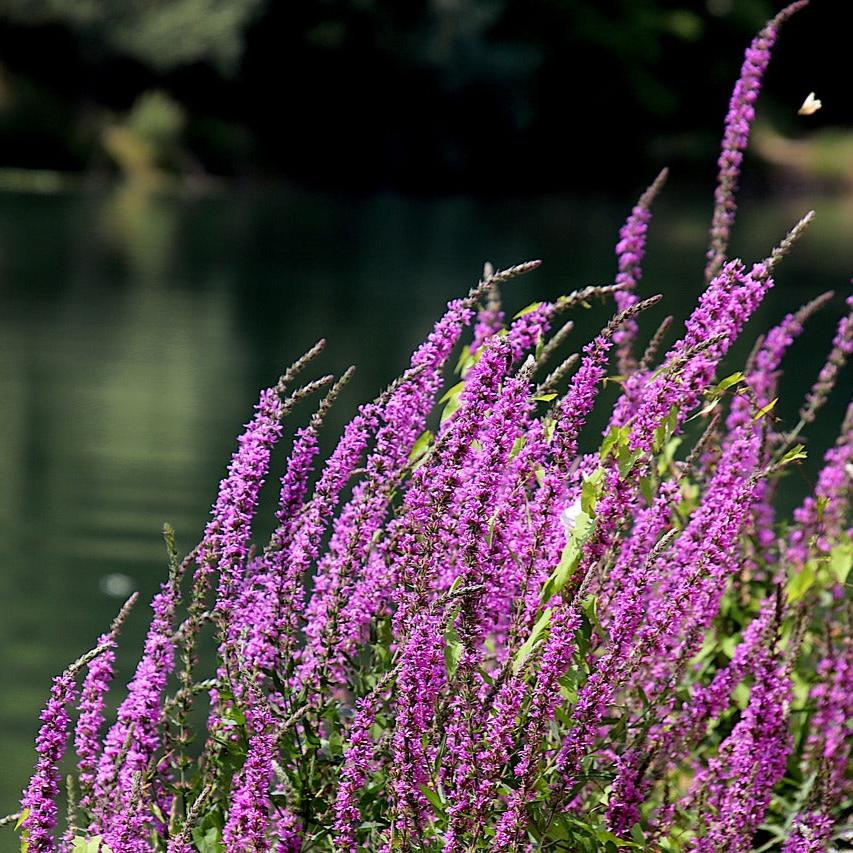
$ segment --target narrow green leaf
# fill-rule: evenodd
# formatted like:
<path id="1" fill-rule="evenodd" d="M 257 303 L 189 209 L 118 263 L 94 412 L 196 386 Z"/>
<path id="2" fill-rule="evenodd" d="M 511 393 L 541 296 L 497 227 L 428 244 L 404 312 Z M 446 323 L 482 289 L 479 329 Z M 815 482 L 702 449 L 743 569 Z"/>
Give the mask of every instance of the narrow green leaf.
<path id="1" fill-rule="evenodd" d="M 546 393 L 538 395 L 533 398 L 535 401 L 548 402 L 552 401 L 558 396 L 557 393 Z"/>
<path id="2" fill-rule="evenodd" d="M 439 816 L 444 815 L 444 804 L 438 794 L 427 786 L 423 784 L 420 784 L 420 790 L 436 811 Z"/>
<path id="3" fill-rule="evenodd" d="M 778 401 L 778 397 L 772 400 L 758 411 L 758 412 L 753 419 L 755 423 L 762 418 L 775 408 L 775 406 Z"/>
<path id="4" fill-rule="evenodd" d="M 463 647 L 455 628 L 451 625 L 446 630 L 444 635 L 445 643 L 444 655 L 448 679 L 451 680 L 455 674 L 463 652 Z"/>
<path id="5" fill-rule="evenodd" d="M 720 393 L 735 385 L 740 383 L 745 378 L 743 372 L 735 372 L 719 382 L 716 387 L 716 391 Z"/>
<path id="6" fill-rule="evenodd" d="M 464 375 L 465 371 L 475 362 L 475 354 L 471 352 L 468 346 L 464 346 L 457 361 L 454 371 L 457 375 Z"/>
<path id="7" fill-rule="evenodd" d="M 591 534 L 594 527 L 594 521 L 590 515 L 582 510 L 576 518 L 574 528 L 562 552 L 560 560 L 544 585 L 540 597 L 540 602 L 543 604 L 559 593 L 574 573 L 579 563 L 583 546 Z"/>
<path id="8" fill-rule="evenodd" d="M 640 450 L 631 451 L 627 445 L 620 446 L 617 459 L 620 478 L 624 480 L 633 468 L 642 453 Z"/>
<path id="9" fill-rule="evenodd" d="M 648 505 L 651 506 L 654 501 L 654 482 L 650 476 L 640 477 L 639 485 L 641 494 Z"/>
<path id="10" fill-rule="evenodd" d="M 552 613 L 552 608 L 547 608 L 538 619 L 533 628 L 530 635 L 518 650 L 513 661 L 512 669 L 514 674 L 517 674 L 531 653 L 549 625 Z"/>

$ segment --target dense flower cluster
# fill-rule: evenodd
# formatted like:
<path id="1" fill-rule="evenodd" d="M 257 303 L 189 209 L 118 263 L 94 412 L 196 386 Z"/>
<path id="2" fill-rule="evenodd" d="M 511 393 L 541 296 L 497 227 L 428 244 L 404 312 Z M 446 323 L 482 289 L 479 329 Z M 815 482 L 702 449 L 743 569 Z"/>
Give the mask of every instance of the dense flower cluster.
<path id="1" fill-rule="evenodd" d="M 593 287 L 524 309 L 506 323 L 498 288 L 538 264 L 492 271 L 464 298 L 453 301 L 399 379 L 352 417 L 325 463 L 319 464 L 319 430 L 350 373 L 294 386 L 319 344 L 263 394 L 238 444 L 199 546 L 180 563 L 167 531 L 171 572 L 157 596 L 141 660 L 110 726 L 105 718 L 119 623 L 55 682 L 37 741 L 38 765 L 23 797 L 20 830 L 29 853 L 99 849 L 117 853 L 266 853 L 404 851 L 784 850 L 789 853 L 825 850 L 851 809 L 853 672 L 848 576 L 852 567 L 853 401 L 812 489 L 788 519 L 774 503 L 780 485 L 806 452 L 796 440 L 832 393 L 853 350 L 853 322 L 844 316 L 795 426 L 773 413 L 785 359 L 812 314 L 831 300 L 831 293 L 786 316 L 760 338 L 746 364 L 726 365 L 809 217 L 755 264 L 723 258 L 734 211 L 733 193 L 760 83 L 779 24 L 804 4 L 798 1 L 778 15 L 750 46 L 727 122 L 706 289 L 671 347 L 658 356 L 668 323 L 639 360 L 632 353 L 641 314 L 660 300 L 637 295 L 652 200 L 666 173 L 643 195 L 620 233 L 616 286 Z M 280 484 L 275 530 L 267 543 L 253 543 L 253 523 L 284 419 L 302 399 L 331 385 L 306 426 L 296 429 Z M 573 326 L 557 316 L 588 300 L 614 296 L 615 316 L 556 369 L 543 370 Z M 85 665 L 71 763 L 80 799 L 69 798 L 67 828 L 57 841 L 62 759 L 69 736 L 77 673 Z M 607 383 L 620 390 L 599 447 L 585 426 Z"/>

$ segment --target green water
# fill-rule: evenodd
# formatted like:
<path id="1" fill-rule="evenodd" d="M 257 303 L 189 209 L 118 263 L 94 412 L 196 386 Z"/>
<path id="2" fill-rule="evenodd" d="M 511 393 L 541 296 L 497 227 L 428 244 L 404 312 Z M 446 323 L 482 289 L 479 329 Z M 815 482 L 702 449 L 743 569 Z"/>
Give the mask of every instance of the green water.
<path id="1" fill-rule="evenodd" d="M 352 362 L 360 369 L 329 426 L 330 439 L 357 402 L 372 396 L 398 372 L 448 300 L 474 284 L 485 258 L 502 267 L 537 256 L 545 261 L 540 271 L 508 288 L 507 301 L 513 311 L 532 301 L 612 278 L 615 234 L 633 199 L 413 200 L 395 196 L 336 197 L 279 189 L 178 200 L 132 194 L 0 195 L 0 604 L 0 812 L 13 811 L 34 759 L 32 742 L 51 677 L 92 644 L 120 604 L 104 590 L 109 575 L 115 588 L 127 583 L 149 599 L 164 574 L 161 524 L 173 523 L 184 549 L 195 544 L 241 423 L 248 419 L 256 393 L 320 335 L 330 341 L 317 369 L 339 371 Z M 779 281 L 731 362 L 734 371 L 756 333 L 828 287 L 846 294 L 853 265 L 853 208 L 847 201 L 820 201 L 814 228 L 780 270 Z M 653 227 L 643 293 L 664 292 L 667 300 L 646 320 L 647 335 L 667 311 L 683 318 L 700 288 L 708 203 L 683 204 L 664 197 Z M 750 258 L 761 257 L 814 200 L 778 200 L 744 205 L 736 247 Z M 788 364 L 792 375 L 779 411 L 788 421 L 826 354 L 841 296 L 811 324 Z M 129 678 L 148 618 L 140 605 L 124 632 L 119 679 Z M 835 394 L 815 436 L 813 456 L 831 441 L 845 402 L 843 389 Z M 578 317 L 577 344 L 590 338 L 609 312 L 598 307 Z M 786 482 L 782 497 L 792 503 L 814 469 L 814 460 Z M 15 849 L 12 832 L 0 829 L 0 850 Z"/>

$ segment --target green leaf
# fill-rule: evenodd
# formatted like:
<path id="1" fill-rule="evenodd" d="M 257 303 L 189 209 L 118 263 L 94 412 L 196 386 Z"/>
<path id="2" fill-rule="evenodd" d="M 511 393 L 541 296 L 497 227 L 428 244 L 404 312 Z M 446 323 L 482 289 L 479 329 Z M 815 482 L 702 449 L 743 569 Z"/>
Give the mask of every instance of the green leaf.
<path id="1" fill-rule="evenodd" d="M 822 523 L 825 509 L 829 502 L 829 497 L 822 495 L 818 495 L 816 501 L 816 514 L 818 523 Z"/>
<path id="2" fill-rule="evenodd" d="M 465 382 L 463 380 L 450 387 L 438 401 L 439 404 L 444 403 L 455 397 L 459 396 L 464 388 Z"/>
<path id="3" fill-rule="evenodd" d="M 745 378 L 743 372 L 736 372 L 721 380 L 714 389 L 718 394 L 739 383 Z"/>
<path id="4" fill-rule="evenodd" d="M 671 408 L 667 416 L 655 430 L 653 450 L 658 453 L 672 437 L 678 425 L 679 409 L 674 404 Z"/>
<path id="5" fill-rule="evenodd" d="M 519 436 L 514 442 L 509 455 L 509 460 L 515 459 L 524 447 L 526 443 L 526 436 Z"/>
<path id="6" fill-rule="evenodd" d="M 644 499 L 649 506 L 653 505 L 654 499 L 654 482 L 650 476 L 640 477 L 639 485 L 640 491 Z"/>
<path id="7" fill-rule="evenodd" d="M 776 397 L 758 411 L 758 413 L 754 416 L 753 421 L 757 422 L 774 409 L 777 402 L 779 398 Z"/>
<path id="8" fill-rule="evenodd" d="M 439 816 L 443 815 L 445 808 L 444 803 L 438 794 L 427 786 L 423 784 L 420 784 L 420 790 L 436 811 Z"/>
<path id="9" fill-rule="evenodd" d="M 603 482 L 605 471 L 603 467 L 599 466 L 589 475 L 583 478 L 581 493 L 581 509 L 590 516 L 594 515 L 595 506 L 601 495 Z"/>
<path id="10" fill-rule="evenodd" d="M 15 825 L 15 831 L 19 830 L 23 823 L 29 815 L 30 811 L 29 807 L 22 810 Z"/>
<path id="11" fill-rule="evenodd" d="M 807 458 L 807 454 L 802 444 L 797 444 L 785 453 L 779 462 L 779 465 L 786 465 L 794 461 Z"/>
<path id="12" fill-rule="evenodd" d="M 97 835 L 88 839 L 80 836 L 74 838 L 72 842 L 72 853 L 102 853 L 113 853 L 108 845 L 104 844 L 101 835 Z"/>
<path id="13" fill-rule="evenodd" d="M 670 438 L 663 446 L 663 451 L 659 457 L 657 466 L 658 474 L 662 476 L 672 465 L 676 451 L 684 439 L 678 437 Z"/>
<path id="14" fill-rule="evenodd" d="M 563 550 L 558 564 L 544 585 L 540 597 L 540 603 L 543 604 L 559 593 L 574 573 L 579 563 L 583 546 L 590 536 L 594 527 L 594 521 L 592 517 L 582 510 L 576 518 L 575 526 Z"/>
<path id="15" fill-rule="evenodd" d="M 695 415 L 688 419 L 690 421 L 709 414 L 716 409 L 720 402 L 720 397 L 715 397 Z"/>
<path id="16" fill-rule="evenodd" d="M 853 566 L 853 540 L 846 536 L 846 541 L 841 542 L 831 549 L 829 557 L 829 570 L 832 577 L 839 583 L 845 583 L 850 571 Z"/>
<path id="17" fill-rule="evenodd" d="M 461 403 L 461 396 L 465 383 L 461 381 L 448 390 L 439 401 L 439 403 L 446 402 L 440 418 L 440 425 L 442 425 L 457 411 Z"/>
<path id="18" fill-rule="evenodd" d="M 457 361 L 454 371 L 457 375 L 464 375 L 465 371 L 475 362 L 475 353 L 471 352 L 468 346 L 464 346 Z"/>
<path id="19" fill-rule="evenodd" d="M 617 459 L 620 478 L 624 480 L 627 477 L 642 454 L 642 450 L 637 450 L 631 451 L 627 445 L 620 446 Z"/>
<path id="20" fill-rule="evenodd" d="M 533 398 L 536 401 L 549 402 L 553 400 L 558 396 L 557 393 L 546 393 L 538 395 Z"/>
<path id="21" fill-rule="evenodd" d="M 193 841 L 199 853 L 223 853 L 224 849 L 224 845 L 221 839 L 221 832 L 219 828 L 215 826 L 211 826 L 206 828 L 198 826 L 192 829 L 192 835 Z"/>
<path id="22" fill-rule="evenodd" d="M 434 436 L 430 430 L 425 430 L 419 437 L 413 445 L 408 458 L 410 464 L 418 460 L 425 455 Z"/>
<path id="23" fill-rule="evenodd" d="M 547 628 L 550 622 L 552 612 L 552 608 L 547 608 L 538 619 L 533 628 L 530 635 L 518 650 L 513 661 L 512 669 L 514 674 L 517 674 L 533 650 Z"/>
<path id="24" fill-rule="evenodd" d="M 542 304 L 541 300 L 530 304 L 524 308 L 514 315 L 513 319 L 517 319 L 527 314 L 537 310 Z"/>
<path id="25" fill-rule="evenodd" d="M 809 560 L 802 568 L 799 572 L 794 572 L 788 582 L 787 587 L 787 599 L 789 604 L 794 603 L 804 598 L 809 589 L 813 586 L 816 578 L 816 567 L 814 561 Z"/>
<path id="26" fill-rule="evenodd" d="M 623 445 L 627 442 L 629 431 L 627 427 L 614 427 L 608 433 L 603 440 L 600 450 L 600 457 L 603 462 L 614 449 Z"/>
<path id="27" fill-rule="evenodd" d="M 452 680 L 456 672 L 464 649 L 454 625 L 450 625 L 446 630 L 444 635 L 445 643 L 444 656 L 448 680 Z"/>

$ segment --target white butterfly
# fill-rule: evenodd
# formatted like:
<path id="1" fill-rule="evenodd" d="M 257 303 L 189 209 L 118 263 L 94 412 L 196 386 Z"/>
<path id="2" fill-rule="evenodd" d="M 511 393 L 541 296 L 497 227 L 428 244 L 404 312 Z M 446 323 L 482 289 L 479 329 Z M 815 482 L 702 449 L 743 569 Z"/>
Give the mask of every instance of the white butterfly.
<path id="1" fill-rule="evenodd" d="M 810 92 L 799 109 L 798 112 L 799 115 L 811 115 L 818 111 L 822 107 L 822 103 L 819 99 L 815 98 L 815 92 Z"/>

